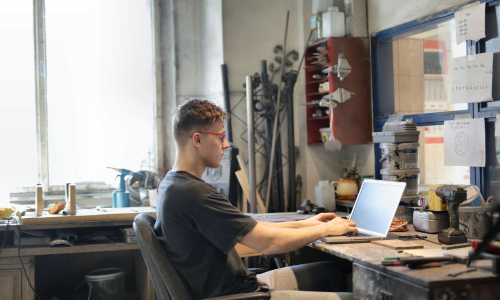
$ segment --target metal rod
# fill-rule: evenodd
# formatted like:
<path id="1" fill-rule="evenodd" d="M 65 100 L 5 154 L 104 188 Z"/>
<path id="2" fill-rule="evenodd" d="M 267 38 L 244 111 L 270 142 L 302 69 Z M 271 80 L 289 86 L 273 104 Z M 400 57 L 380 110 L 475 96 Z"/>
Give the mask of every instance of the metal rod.
<path id="1" fill-rule="evenodd" d="M 249 177 L 249 186 L 251 213 L 257 213 L 256 200 L 256 181 L 255 158 L 255 140 L 254 131 L 253 108 L 253 97 L 252 76 L 246 76 L 246 91 L 247 113 L 248 137 Z"/>
<path id="2" fill-rule="evenodd" d="M 277 118 L 279 118 L 280 99 L 281 95 L 281 89 L 282 77 L 283 71 L 286 65 L 286 49 L 287 35 L 289 16 L 289 11 L 287 11 L 286 23 L 285 30 L 283 48 L 281 63 L 282 64 L 280 70 L 279 83 L 277 99 L 276 108 L 276 113 L 274 125 L 273 136 L 272 146 L 271 151 L 271 155 L 269 169 L 269 174 L 268 178 L 272 178 L 274 152 L 276 144 L 277 131 L 278 123 Z M 266 194 L 266 203 L 265 207 L 266 209 L 266 213 L 268 212 L 269 204 L 269 200 L 272 180 L 268 180 L 268 186 Z"/>
<path id="3" fill-rule="evenodd" d="M 225 108 L 229 115 L 229 117 L 226 123 L 226 138 L 228 142 L 233 142 L 232 133 L 231 115 L 230 100 L 228 82 L 227 64 L 222 64 L 221 67 L 221 73 L 222 77 L 223 89 L 224 104 Z"/>

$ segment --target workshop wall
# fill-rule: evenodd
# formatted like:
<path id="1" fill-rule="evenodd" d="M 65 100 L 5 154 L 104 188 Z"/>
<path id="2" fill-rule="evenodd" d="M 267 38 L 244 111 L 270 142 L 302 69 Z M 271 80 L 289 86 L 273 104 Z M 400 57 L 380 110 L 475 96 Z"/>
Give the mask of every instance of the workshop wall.
<path id="1" fill-rule="evenodd" d="M 162 126 L 164 133 L 163 147 L 164 151 L 164 163 L 163 172 L 168 172 L 175 160 L 175 147 L 171 130 L 171 118 L 173 109 L 185 99 L 193 98 L 210 100 L 222 106 L 223 104 L 222 83 L 220 71 L 220 66 L 223 62 L 222 31 L 222 15 L 221 0 L 185 0 L 181 1 L 166 0 L 158 2 L 161 13 L 160 40 L 161 46 L 162 72 Z"/>
<path id="2" fill-rule="evenodd" d="M 421 0 L 417 1 L 411 0 L 367 0 L 368 25 L 370 34 L 402 24 L 420 18 L 468 3 L 469 2 L 474 2 L 470 0 Z"/>
<path id="3" fill-rule="evenodd" d="M 275 0 L 271 1 L 259 0 L 250 1 L 238 0 L 222 0 L 223 13 L 224 61 L 228 66 L 229 80 L 229 86 L 231 93 L 231 106 L 234 107 L 244 94 L 243 84 L 246 77 L 260 71 L 260 60 L 266 59 L 268 64 L 274 61 L 275 55 L 272 51 L 275 45 L 282 44 L 287 10 L 291 11 L 290 16 L 287 45 L 287 50 L 297 50 L 302 56 L 309 34 L 309 24 L 312 4 L 312 0 Z M 306 136 L 305 89 L 304 73 L 302 69 L 296 84 L 294 96 L 294 117 L 295 143 L 299 148 L 300 155 L 297 161 L 296 174 L 300 174 L 303 180 L 301 197 L 298 201 L 306 198 L 315 201 L 314 188 L 320 180 L 338 180 L 344 167 L 350 166 L 354 153 L 358 154 L 358 164 L 361 174 L 374 174 L 373 149 L 372 145 L 344 146 L 340 152 L 328 155 L 322 146 L 308 146 Z M 233 138 L 237 147 L 247 155 L 248 151 L 248 144 L 241 139 L 240 136 L 247 128 L 241 121 L 233 120 Z M 245 103 L 241 102 L 232 112 L 246 122 L 246 112 Z M 266 169 L 261 155 L 257 154 L 257 182 L 262 176 L 262 172 Z M 287 148 L 286 131 L 283 129 L 282 148 L 287 156 Z M 343 0 L 337 0 L 333 3 L 343 12 Z M 299 61 L 297 61 L 292 68 L 297 69 Z M 278 84 L 278 79 L 275 75 L 274 83 Z M 285 176 L 285 192 L 288 184 Z M 285 166 L 285 174 L 289 171 Z M 248 139 L 246 133 L 243 138 Z M 285 123 L 283 128 L 289 125 Z"/>

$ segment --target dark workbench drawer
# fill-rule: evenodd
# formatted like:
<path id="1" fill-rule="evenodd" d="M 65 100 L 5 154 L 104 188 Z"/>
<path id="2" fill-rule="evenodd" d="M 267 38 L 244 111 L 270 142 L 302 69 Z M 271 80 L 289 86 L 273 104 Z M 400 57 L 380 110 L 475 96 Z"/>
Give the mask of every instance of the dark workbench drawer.
<path id="1" fill-rule="evenodd" d="M 458 282 L 452 285 L 438 286 L 428 289 L 411 283 L 405 280 L 385 274 L 368 267 L 353 263 L 353 292 L 356 300 L 368 299 L 371 300 L 396 300 L 400 299 L 411 300 L 430 299 L 434 300 L 449 299 L 483 300 L 490 299 L 500 299 L 500 284 L 497 282 L 483 282 L 472 281 L 469 283 Z"/>
<path id="2" fill-rule="evenodd" d="M 356 300 L 395 300 L 400 299 L 413 300 L 430 299 L 430 295 L 429 290 L 388 275 L 367 267 L 354 263 L 353 268 L 353 292 Z"/>

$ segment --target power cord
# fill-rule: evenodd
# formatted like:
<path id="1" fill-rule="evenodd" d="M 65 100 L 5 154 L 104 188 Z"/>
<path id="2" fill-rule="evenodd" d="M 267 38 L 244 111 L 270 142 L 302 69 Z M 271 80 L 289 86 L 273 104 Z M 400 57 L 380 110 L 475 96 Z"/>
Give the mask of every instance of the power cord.
<path id="1" fill-rule="evenodd" d="M 17 229 L 19 236 L 18 253 L 18 257 L 20 261 L 22 269 L 23 269 L 25 275 L 30 287 L 38 300 L 42 300 L 41 299 L 36 292 L 31 283 L 26 270 L 23 263 L 20 251 L 21 249 L 21 233 L 18 221 L 16 217 L 15 218 L 15 214 L 17 214 L 17 211 L 13 212 L 15 213 L 8 219 L 12 219 L 12 218 L 16 221 Z M 4 241 L 5 243 L 5 238 Z"/>
<path id="2" fill-rule="evenodd" d="M 10 221 L 12 218 L 12 216 L 8 218 L 7 225 L 6 227 L 4 239 L 1 247 L 0 248 L 0 256 L 2 252 L 5 245 L 6 240 L 8 232 L 9 225 Z"/>

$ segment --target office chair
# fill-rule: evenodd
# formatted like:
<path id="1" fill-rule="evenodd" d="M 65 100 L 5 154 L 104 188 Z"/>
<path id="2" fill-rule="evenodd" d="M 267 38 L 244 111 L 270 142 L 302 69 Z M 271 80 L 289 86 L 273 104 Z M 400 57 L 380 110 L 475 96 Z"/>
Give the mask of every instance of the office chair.
<path id="1" fill-rule="evenodd" d="M 135 217 L 133 225 L 140 248 L 143 257 L 152 280 L 158 299 L 163 300 L 191 300 L 193 299 L 185 283 L 173 265 L 167 253 L 163 248 L 158 240 L 154 231 L 154 226 L 156 218 L 148 214 L 140 214 Z M 262 299 L 266 300 L 271 298 L 270 294 L 261 292 L 248 293 L 229 295 L 204 299 L 207 300 L 241 300 Z"/>

